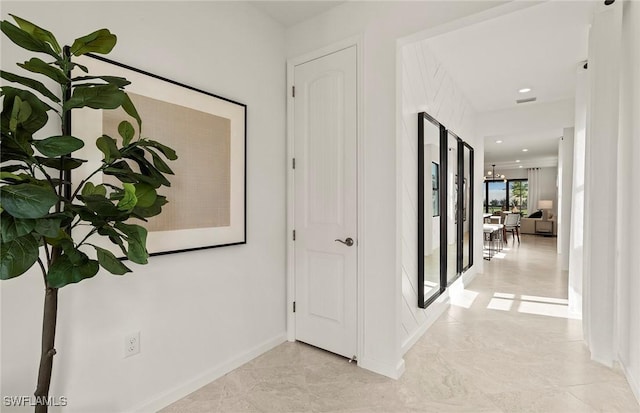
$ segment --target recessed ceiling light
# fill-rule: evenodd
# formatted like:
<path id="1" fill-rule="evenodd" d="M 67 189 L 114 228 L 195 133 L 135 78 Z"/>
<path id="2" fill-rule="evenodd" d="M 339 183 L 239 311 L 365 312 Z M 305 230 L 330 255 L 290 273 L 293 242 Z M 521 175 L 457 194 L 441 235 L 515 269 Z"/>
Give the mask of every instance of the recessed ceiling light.
<path id="1" fill-rule="evenodd" d="M 519 93 L 527 93 L 531 91 L 533 89 L 529 88 L 523 88 L 518 90 Z"/>
<path id="2" fill-rule="evenodd" d="M 501 140 L 496 140 L 495 143 L 500 144 L 504 142 Z"/>
<path id="3" fill-rule="evenodd" d="M 518 163 L 522 162 L 518 159 L 514 162 Z"/>
<path id="4" fill-rule="evenodd" d="M 523 168 L 522 164 L 521 166 L 520 164 L 519 168 Z"/>
<path id="5" fill-rule="evenodd" d="M 524 152 L 527 152 L 528 150 L 529 149 L 525 148 L 521 150 Z"/>

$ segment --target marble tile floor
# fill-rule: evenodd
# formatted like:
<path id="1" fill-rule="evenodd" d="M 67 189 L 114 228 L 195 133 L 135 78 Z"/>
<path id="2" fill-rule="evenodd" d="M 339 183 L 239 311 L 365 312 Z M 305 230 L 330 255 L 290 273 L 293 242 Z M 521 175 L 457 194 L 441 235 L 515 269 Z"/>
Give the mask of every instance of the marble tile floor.
<path id="1" fill-rule="evenodd" d="M 266 353 L 164 409 L 161 413 L 248 412 L 540 412 L 546 413 L 640 412 L 640 407 L 621 372 L 590 361 L 588 350 L 582 341 L 581 321 L 569 317 L 567 306 L 567 273 L 560 270 L 555 248 L 556 239 L 524 235 L 520 245 L 510 242 L 502 254 L 485 263 L 484 270 L 452 304 L 450 308 L 405 356 L 406 371 L 400 380 L 393 380 L 361 369 L 340 357 L 301 343 L 285 343 Z"/>

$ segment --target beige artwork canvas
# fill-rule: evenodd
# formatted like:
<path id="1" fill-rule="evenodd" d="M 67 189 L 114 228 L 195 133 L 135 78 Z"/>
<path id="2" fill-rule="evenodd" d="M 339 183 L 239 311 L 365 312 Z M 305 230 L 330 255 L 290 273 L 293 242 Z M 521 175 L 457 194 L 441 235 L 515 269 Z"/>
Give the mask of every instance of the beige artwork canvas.
<path id="1" fill-rule="evenodd" d="M 161 189 L 159 194 L 166 196 L 169 202 L 163 209 L 162 215 L 150 218 L 146 228 L 150 231 L 165 231 L 204 228 L 226 227 L 230 225 L 231 185 L 231 123 L 230 119 L 178 105 L 135 94 L 128 92 L 143 121 L 142 128 L 143 136 L 160 142 L 175 149 L 179 159 L 169 165 L 175 173 L 171 178 L 171 187 Z M 126 118 L 125 112 L 120 109 L 116 111 L 104 111 L 103 116 L 103 133 L 113 137 L 118 137 L 117 127 L 120 121 Z M 104 175 L 105 183 L 114 178 Z"/>

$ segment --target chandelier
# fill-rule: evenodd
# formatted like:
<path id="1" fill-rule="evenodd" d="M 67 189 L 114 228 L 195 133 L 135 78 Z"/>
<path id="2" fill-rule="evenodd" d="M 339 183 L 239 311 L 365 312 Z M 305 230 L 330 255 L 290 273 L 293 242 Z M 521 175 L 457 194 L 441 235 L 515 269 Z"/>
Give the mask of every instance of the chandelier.
<path id="1" fill-rule="evenodd" d="M 506 180 L 505 175 L 496 174 L 495 171 L 495 164 L 492 164 L 492 170 L 487 171 L 487 175 L 483 177 L 485 181 L 496 181 L 501 180 L 505 182 L 506 182 Z"/>

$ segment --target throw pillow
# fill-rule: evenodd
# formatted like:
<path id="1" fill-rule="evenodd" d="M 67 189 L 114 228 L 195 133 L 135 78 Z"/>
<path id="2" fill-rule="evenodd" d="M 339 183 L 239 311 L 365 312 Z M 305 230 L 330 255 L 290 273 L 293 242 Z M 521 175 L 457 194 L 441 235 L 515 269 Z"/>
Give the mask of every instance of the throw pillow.
<path id="1" fill-rule="evenodd" d="M 539 211 L 534 212 L 528 216 L 530 217 L 528 218 L 542 218 L 542 214 L 543 214 L 542 210 L 537 210 Z"/>

